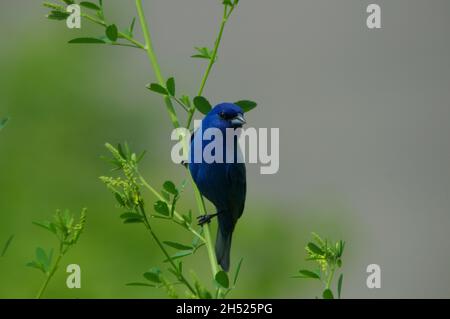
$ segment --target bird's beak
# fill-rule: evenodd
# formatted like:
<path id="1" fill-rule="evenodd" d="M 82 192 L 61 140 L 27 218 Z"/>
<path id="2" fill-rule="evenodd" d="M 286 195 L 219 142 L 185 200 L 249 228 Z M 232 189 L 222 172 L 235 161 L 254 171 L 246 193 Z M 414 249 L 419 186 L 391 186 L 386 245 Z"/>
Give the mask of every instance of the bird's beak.
<path id="1" fill-rule="evenodd" d="M 231 120 L 231 124 L 236 127 L 240 127 L 245 124 L 246 124 L 246 122 L 242 114 L 238 114 L 237 116 L 232 119 Z"/>

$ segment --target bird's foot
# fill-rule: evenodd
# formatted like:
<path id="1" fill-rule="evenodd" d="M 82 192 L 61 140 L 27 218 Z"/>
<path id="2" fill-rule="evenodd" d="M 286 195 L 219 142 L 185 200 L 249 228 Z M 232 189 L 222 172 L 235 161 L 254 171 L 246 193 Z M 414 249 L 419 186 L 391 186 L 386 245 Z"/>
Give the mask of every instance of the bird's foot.
<path id="1" fill-rule="evenodd" d="M 216 214 L 205 214 L 207 215 L 202 215 L 197 217 L 198 224 L 199 226 L 203 226 L 205 224 L 210 223 L 212 218 L 218 215 Z"/>

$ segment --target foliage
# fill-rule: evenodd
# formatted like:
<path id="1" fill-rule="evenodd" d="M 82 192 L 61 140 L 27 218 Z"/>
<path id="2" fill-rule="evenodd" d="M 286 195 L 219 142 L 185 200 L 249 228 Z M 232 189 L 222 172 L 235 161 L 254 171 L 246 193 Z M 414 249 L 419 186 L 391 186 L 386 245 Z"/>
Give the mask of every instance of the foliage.
<path id="1" fill-rule="evenodd" d="M 308 242 L 305 248 L 307 255 L 306 260 L 315 262 L 318 266 L 317 270 L 311 270 L 303 269 L 299 270 L 299 274 L 292 278 L 312 279 L 321 281 L 324 287 L 322 294 L 323 299 L 334 299 L 335 293 L 334 295 L 331 287 L 336 274 L 336 271 L 342 267 L 342 257 L 345 245 L 344 241 L 340 240 L 335 243 L 325 239 L 323 239 L 318 235 L 312 232 L 313 240 Z M 336 290 L 337 292 L 337 296 L 340 300 L 343 281 L 343 274 L 341 273 L 338 279 Z"/>
<path id="2" fill-rule="evenodd" d="M 45 276 L 45 280 L 37 295 L 37 298 L 41 298 L 51 279 L 57 270 L 62 257 L 72 248 L 76 245 L 85 227 L 86 219 L 86 209 L 82 209 L 79 220 L 76 223 L 74 216 L 67 210 L 63 211 L 57 210 L 52 221 L 33 222 L 33 224 L 46 230 L 55 236 L 58 240 L 58 247 L 56 260 L 54 257 L 54 249 L 46 250 L 38 246 L 35 251 L 35 259 L 28 263 L 26 266 L 40 270 Z"/>
<path id="3" fill-rule="evenodd" d="M 143 224 L 157 244 L 165 257 L 165 262 L 169 264 L 168 272 L 175 276 L 175 282 L 171 282 L 166 278 L 166 273 L 158 268 L 152 268 L 143 275 L 147 282 L 132 283 L 131 285 L 164 287 L 170 297 L 177 297 L 178 295 L 174 286 L 180 284 L 186 287 L 189 297 L 206 298 L 214 296 L 192 274 L 194 284 L 184 275 L 182 258 L 194 254 L 199 247 L 206 245 L 209 262 L 211 266 L 212 280 L 215 284 L 215 297 L 225 297 L 232 289 L 229 284 L 228 274 L 219 270 L 210 234 L 209 225 L 205 224 L 200 231 L 195 230 L 192 224 L 192 213 L 179 214 L 176 208 L 186 181 L 177 186 L 171 181 L 165 182 L 160 192 L 147 183 L 138 171 L 138 164 L 142 157 L 131 152 L 126 145 L 115 148 L 108 143 L 106 146 L 112 155 L 111 161 L 117 170 L 121 171 L 122 177 L 101 177 L 101 179 L 113 193 L 116 200 L 124 211 L 121 217 L 126 224 Z M 177 104 L 187 115 L 185 127 L 189 129 L 196 110 L 204 114 L 212 108 L 211 103 L 202 95 L 213 66 L 216 62 L 226 23 L 238 5 L 238 0 L 222 0 L 223 14 L 218 35 L 212 49 L 205 47 L 196 47 L 197 53 L 191 57 L 206 59 L 207 65 L 198 92 L 193 97 L 183 94 L 178 96 L 175 77 L 164 78 L 154 51 L 150 32 L 142 6 L 142 0 L 135 0 L 138 19 L 132 18 L 129 26 L 125 29 L 105 18 L 104 2 L 100 0 L 96 3 L 85 1 L 78 4 L 83 7 L 81 17 L 103 28 L 103 35 L 83 37 L 70 40 L 70 44 L 101 44 L 132 47 L 145 51 L 156 77 L 157 82 L 146 85 L 148 89 L 162 96 L 173 127 L 177 128 L 181 126 L 179 117 L 173 103 Z M 150 221 L 154 219 L 169 221 L 182 227 L 194 235 L 194 240 L 189 244 L 166 241 L 161 241 L 155 232 Z M 47 2 L 43 4 L 51 10 L 47 17 L 54 20 L 65 20 L 68 16 L 65 6 L 60 4 Z M 142 186 L 146 188 L 158 199 L 153 206 L 154 213 L 150 214 L 147 210 L 141 190 Z M 206 211 L 202 197 L 189 175 L 187 180 L 191 181 L 200 214 L 205 215 Z M 238 103 L 246 112 L 256 107 L 256 102 L 243 100 Z M 144 42 L 138 40 L 133 36 L 137 19 L 142 30 Z M 65 5 L 78 3 L 72 0 L 63 1 Z M 171 256 L 167 249 L 172 249 L 177 252 Z M 239 263 L 236 273 L 236 278 L 242 263 Z"/>

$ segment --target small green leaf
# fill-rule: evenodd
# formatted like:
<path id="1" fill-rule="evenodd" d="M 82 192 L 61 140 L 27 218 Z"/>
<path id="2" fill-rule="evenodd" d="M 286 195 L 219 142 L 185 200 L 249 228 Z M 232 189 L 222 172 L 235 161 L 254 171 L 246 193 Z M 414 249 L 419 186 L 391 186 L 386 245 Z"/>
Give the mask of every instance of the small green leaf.
<path id="1" fill-rule="evenodd" d="M 163 243 L 170 247 L 180 250 L 192 250 L 193 248 L 194 247 L 190 246 L 174 242 L 168 241 L 164 241 Z"/>
<path id="2" fill-rule="evenodd" d="M 9 120 L 9 118 L 3 118 L 5 119 L 1 119 L 0 122 L 0 130 L 1 130 L 5 127 Z"/>
<path id="3" fill-rule="evenodd" d="M 127 283 L 126 286 L 134 286 L 149 287 L 156 287 L 156 285 L 145 283 L 135 282 L 131 282 L 133 283 Z"/>
<path id="4" fill-rule="evenodd" d="M 147 88 L 152 91 L 158 93 L 158 94 L 167 95 L 169 94 L 166 88 L 165 88 L 159 84 L 155 83 L 151 83 L 150 85 L 147 85 Z"/>
<path id="5" fill-rule="evenodd" d="M 318 246 L 313 243 L 309 242 L 307 246 L 311 252 L 312 252 L 319 255 L 323 255 L 324 253 Z"/>
<path id="6" fill-rule="evenodd" d="M 166 202 L 161 201 L 157 201 L 154 205 L 154 210 L 158 213 L 165 216 L 169 216 L 170 214 L 169 208 Z"/>
<path id="7" fill-rule="evenodd" d="M 56 227 L 54 223 L 46 221 L 42 222 L 32 222 L 33 224 L 37 226 L 45 229 L 55 234 L 56 234 Z"/>
<path id="8" fill-rule="evenodd" d="M 222 287 L 226 289 L 229 288 L 229 279 L 227 273 L 224 271 L 219 271 L 215 276 L 215 281 Z"/>
<path id="9" fill-rule="evenodd" d="M 42 248 L 38 247 L 36 250 L 36 257 L 38 262 L 44 265 L 47 263 L 47 256 L 45 252 Z"/>
<path id="10" fill-rule="evenodd" d="M 142 219 L 142 216 L 140 214 L 132 212 L 127 212 L 120 215 L 121 220 L 122 219 Z"/>
<path id="11" fill-rule="evenodd" d="M 64 20 L 65 20 L 71 15 L 67 12 L 65 12 L 57 10 L 53 10 L 46 16 L 48 19 L 61 21 Z"/>
<path id="12" fill-rule="evenodd" d="M 323 291 L 323 295 L 322 295 L 324 299 L 334 299 L 334 297 L 332 291 L 330 289 L 326 289 Z"/>
<path id="13" fill-rule="evenodd" d="M 118 37 L 118 30 L 116 25 L 114 24 L 107 26 L 105 33 L 109 40 L 111 40 L 113 42 L 117 41 Z"/>
<path id="14" fill-rule="evenodd" d="M 343 274 L 341 274 L 338 280 L 338 298 L 341 299 L 341 294 L 343 279 Z"/>
<path id="15" fill-rule="evenodd" d="M 236 271 L 233 282 L 233 285 L 236 285 L 238 278 L 241 267 L 242 261 L 243 263 L 243 258 L 241 258 L 236 269 Z"/>
<path id="16" fill-rule="evenodd" d="M 167 90 L 171 96 L 175 96 L 175 81 L 173 77 L 172 77 L 168 79 L 166 83 Z"/>
<path id="17" fill-rule="evenodd" d="M 161 274 L 161 270 L 158 268 L 151 268 L 151 269 L 143 274 L 144 277 L 148 280 L 152 282 L 159 283 L 161 283 L 161 277 L 160 279 Z"/>
<path id="18" fill-rule="evenodd" d="M 195 106 L 198 111 L 205 115 L 210 111 L 211 111 L 212 107 L 210 103 L 205 97 L 201 96 L 198 96 L 194 98 L 193 102 Z"/>
<path id="19" fill-rule="evenodd" d="M 122 195 L 117 192 L 115 193 L 114 194 L 116 199 L 120 206 L 125 207 L 126 205 L 125 200 L 122 196 Z"/>
<path id="20" fill-rule="evenodd" d="M 320 276 L 316 273 L 312 271 L 306 270 L 301 270 L 298 272 L 302 275 L 299 277 L 303 278 L 307 278 L 320 279 Z"/>
<path id="21" fill-rule="evenodd" d="M 172 261 L 173 260 L 185 257 L 193 254 L 193 250 L 183 250 L 181 251 L 180 251 L 171 256 Z M 164 262 L 168 262 L 170 260 L 166 259 L 165 258 Z"/>
<path id="22" fill-rule="evenodd" d="M 199 53 L 191 56 L 193 58 L 209 59 L 208 60 L 212 59 L 211 58 L 212 54 L 211 50 L 205 47 L 195 47 L 195 50 Z"/>
<path id="23" fill-rule="evenodd" d="M 164 190 L 169 193 L 173 195 L 178 195 L 179 192 L 178 191 L 174 183 L 170 181 L 166 181 L 163 185 Z"/>
<path id="24" fill-rule="evenodd" d="M 257 105 L 257 103 L 249 100 L 243 100 L 233 103 L 239 106 L 244 112 L 245 113 L 250 111 L 256 107 Z"/>
<path id="25" fill-rule="evenodd" d="M 103 44 L 107 43 L 103 40 L 97 38 L 89 37 L 85 37 L 81 38 L 76 38 L 69 41 L 68 43 L 73 44 Z"/>
<path id="26" fill-rule="evenodd" d="M 14 237 L 14 235 L 11 235 L 6 242 L 4 246 L 0 255 L 0 257 L 4 257 Z"/>
<path id="27" fill-rule="evenodd" d="M 128 33 L 132 38 L 133 36 L 134 30 L 136 19 L 135 17 L 134 17 L 131 23 L 129 28 Z"/>
<path id="28" fill-rule="evenodd" d="M 80 1 L 80 6 L 90 9 L 98 11 L 102 9 L 96 4 L 91 2 L 85 1 L 81 2 Z"/>

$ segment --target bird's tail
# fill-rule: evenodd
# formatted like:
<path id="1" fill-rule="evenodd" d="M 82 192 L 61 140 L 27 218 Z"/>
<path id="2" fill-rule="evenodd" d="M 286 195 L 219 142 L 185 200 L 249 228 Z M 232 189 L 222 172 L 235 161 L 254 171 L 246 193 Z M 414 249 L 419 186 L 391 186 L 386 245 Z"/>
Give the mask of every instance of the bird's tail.
<path id="1" fill-rule="evenodd" d="M 217 261 L 225 272 L 229 272 L 230 262 L 230 255 L 232 236 L 233 231 L 222 229 L 224 228 L 219 226 L 217 232 L 215 248 L 216 253 Z"/>

